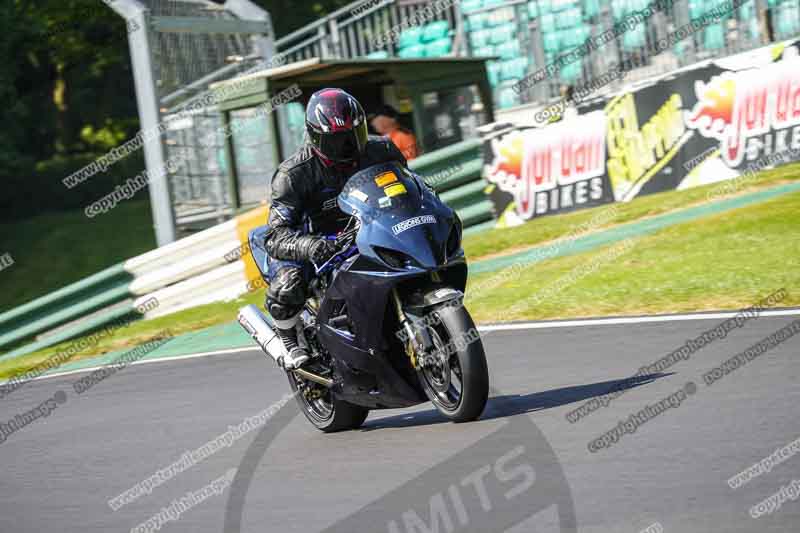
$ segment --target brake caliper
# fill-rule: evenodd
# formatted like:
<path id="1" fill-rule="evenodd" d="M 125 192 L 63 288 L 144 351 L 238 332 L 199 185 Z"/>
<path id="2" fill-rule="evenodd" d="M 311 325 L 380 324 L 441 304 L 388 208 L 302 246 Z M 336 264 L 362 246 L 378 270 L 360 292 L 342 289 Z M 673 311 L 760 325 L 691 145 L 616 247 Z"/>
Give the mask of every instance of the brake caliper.
<path id="1" fill-rule="evenodd" d="M 323 397 L 326 391 L 318 387 L 306 387 L 303 392 L 304 395 L 307 400 L 311 401 L 319 399 Z"/>
<path id="2" fill-rule="evenodd" d="M 415 370 L 419 370 L 416 355 L 416 351 L 411 340 L 406 343 L 406 353 L 410 360 L 412 366 Z"/>

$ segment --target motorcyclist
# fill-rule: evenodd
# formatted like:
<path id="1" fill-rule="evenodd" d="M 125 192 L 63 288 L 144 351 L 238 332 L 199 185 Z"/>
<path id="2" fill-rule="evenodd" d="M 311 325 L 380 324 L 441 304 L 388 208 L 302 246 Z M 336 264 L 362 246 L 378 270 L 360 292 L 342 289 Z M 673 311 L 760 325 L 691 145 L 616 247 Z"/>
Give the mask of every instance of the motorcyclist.
<path id="1" fill-rule="evenodd" d="M 321 265 L 336 253 L 333 241 L 324 238 L 343 230 L 350 217 L 338 208 L 337 197 L 349 177 L 361 169 L 380 163 L 396 161 L 406 166 L 405 157 L 389 139 L 368 135 L 366 114 L 355 97 L 340 89 L 326 88 L 314 93 L 309 100 L 306 110 L 306 143 L 279 166 L 271 180 L 271 204 L 265 241 L 268 258 L 268 288 L 265 307 L 274 319 L 277 332 L 284 344 L 288 355 L 283 362 L 287 368 L 297 368 L 309 360 L 309 352 L 298 342 L 297 329 L 300 314 L 307 298 L 307 286 L 314 273 L 312 264 Z"/>

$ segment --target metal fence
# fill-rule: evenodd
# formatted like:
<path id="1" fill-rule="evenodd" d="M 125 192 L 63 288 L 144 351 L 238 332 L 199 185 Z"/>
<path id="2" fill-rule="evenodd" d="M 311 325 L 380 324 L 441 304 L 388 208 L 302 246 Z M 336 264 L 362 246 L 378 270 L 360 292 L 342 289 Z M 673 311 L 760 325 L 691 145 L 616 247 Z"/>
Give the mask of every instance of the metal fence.
<path id="1" fill-rule="evenodd" d="M 158 245 L 173 241 L 177 235 L 176 227 L 205 220 L 208 224 L 225 219 L 232 211 L 231 197 L 224 139 L 219 138 L 223 119 L 212 100 L 208 100 L 210 84 L 262 68 L 268 58 L 274 54 L 274 36 L 269 15 L 249 0 L 229 0 L 219 3 L 202 0 L 116 0 L 109 6 L 140 29 L 128 33 L 142 131 L 167 130 L 165 136 L 151 136 L 144 144 L 146 164 L 151 175 L 159 175 L 163 169 L 169 169 L 166 179 L 152 180 L 149 188 Z"/>
<path id="2" fill-rule="evenodd" d="M 276 40 L 277 50 L 290 61 L 295 61 L 314 57 L 329 58 L 349 58 L 364 57 L 377 53 L 385 52 L 389 55 L 395 55 L 397 51 L 396 43 L 389 43 L 385 46 L 380 46 L 376 41 L 394 28 L 398 28 L 403 21 L 409 19 L 419 10 L 432 3 L 428 1 L 388 0 L 359 0 L 332 13 L 317 21 Z M 460 24 L 457 1 L 453 1 L 448 8 L 429 21 L 446 20 L 453 29 Z"/>
<path id="3" fill-rule="evenodd" d="M 170 177 L 171 198 L 177 225 L 186 225 L 207 219 L 222 220 L 232 213 L 232 202 L 226 160 L 225 140 L 221 135 L 223 125 L 221 115 L 213 106 L 188 115 L 182 112 L 191 104 L 208 93 L 208 84 L 218 80 L 232 78 L 260 68 L 265 58 L 256 51 L 254 40 L 270 31 L 265 26 L 242 20 L 221 5 L 188 1 L 162 0 L 145 0 L 151 15 L 151 27 L 154 37 L 152 47 L 153 64 L 158 80 L 158 96 L 161 104 L 168 106 L 162 109 L 163 117 L 169 128 L 166 145 L 167 161 L 177 156 L 185 161 Z M 263 196 L 263 184 L 259 192 Z"/>
<path id="4" fill-rule="evenodd" d="M 722 0 L 678 0 L 661 2 L 654 15 L 596 49 L 567 68 L 560 68 L 541 83 L 519 94 L 511 88 L 519 79 L 536 72 L 591 37 L 596 38 L 620 25 L 632 13 L 657 3 L 651 0 L 461 0 L 453 2 L 439 19 L 448 21 L 453 35 L 453 48 L 449 55 L 466 56 L 490 56 L 489 73 L 494 86 L 495 102 L 499 109 L 527 103 L 545 104 L 561 97 L 570 88 L 585 85 L 603 75 L 615 64 L 624 65 L 627 82 L 657 76 L 705 59 L 722 57 L 800 35 L 800 0 L 737 0 L 721 19 L 708 18 L 701 27 L 691 28 L 691 22 L 702 19 L 710 10 L 727 4 Z M 393 42 L 382 48 L 375 45 L 375 39 L 431 3 L 397 0 L 361 0 L 353 3 L 276 41 L 277 49 L 290 60 L 323 57 L 355 58 L 384 53 L 391 56 L 398 52 Z M 487 42 L 475 38 L 484 26 L 490 34 Z M 615 91 L 621 84 L 617 80 L 604 89 Z M 681 39 L 676 38 L 687 26 L 691 30 Z M 665 48 L 662 43 L 671 38 L 677 40 Z M 514 61 L 521 61 L 524 69 L 516 68 Z"/>
<path id="5" fill-rule="evenodd" d="M 182 162 L 170 176 L 171 193 L 176 219 L 179 224 L 188 224 L 212 215 L 218 217 L 224 216 L 229 213 L 230 195 L 228 189 L 229 176 L 225 158 L 225 144 L 218 134 L 223 125 L 221 114 L 210 109 L 204 109 L 180 118 L 176 115 L 165 115 L 165 121 L 168 127 L 166 134 L 166 147 L 169 158 L 176 158 Z"/>

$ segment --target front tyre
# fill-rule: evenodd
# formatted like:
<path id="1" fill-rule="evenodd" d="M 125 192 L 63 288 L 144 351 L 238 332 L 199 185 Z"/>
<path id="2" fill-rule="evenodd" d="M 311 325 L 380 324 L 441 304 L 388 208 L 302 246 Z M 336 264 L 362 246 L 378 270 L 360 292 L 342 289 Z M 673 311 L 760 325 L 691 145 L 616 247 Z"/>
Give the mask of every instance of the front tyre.
<path id="1" fill-rule="evenodd" d="M 466 422 L 476 420 L 484 410 L 487 401 L 489 389 L 489 379 L 486 359 L 480 336 L 467 310 L 462 306 L 444 306 L 433 310 L 431 314 L 435 315 L 427 320 L 429 336 L 434 349 L 418 365 L 417 373 L 423 389 L 430 400 L 444 416 L 455 422 Z"/>
<path id="2" fill-rule="evenodd" d="M 291 372 L 287 372 L 290 385 L 300 409 L 309 421 L 318 429 L 327 433 L 356 429 L 361 426 L 368 416 L 370 410 L 335 398 L 331 391 L 320 385 L 307 381 Z"/>

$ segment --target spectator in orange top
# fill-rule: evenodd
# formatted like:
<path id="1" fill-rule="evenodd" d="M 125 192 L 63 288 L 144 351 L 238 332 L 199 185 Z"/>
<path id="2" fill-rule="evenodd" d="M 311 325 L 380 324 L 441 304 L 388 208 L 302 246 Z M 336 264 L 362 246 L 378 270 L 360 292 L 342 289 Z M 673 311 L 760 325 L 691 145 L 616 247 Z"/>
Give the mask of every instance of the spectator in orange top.
<path id="1" fill-rule="evenodd" d="M 418 156 L 417 140 L 413 133 L 401 126 L 397 120 L 399 115 L 396 109 L 388 105 L 383 105 L 375 112 L 369 116 L 370 123 L 373 128 L 378 134 L 389 138 L 403 154 L 408 162 Z"/>

